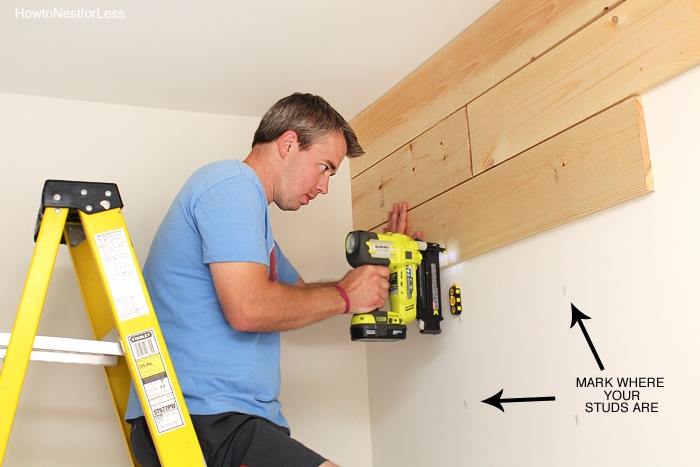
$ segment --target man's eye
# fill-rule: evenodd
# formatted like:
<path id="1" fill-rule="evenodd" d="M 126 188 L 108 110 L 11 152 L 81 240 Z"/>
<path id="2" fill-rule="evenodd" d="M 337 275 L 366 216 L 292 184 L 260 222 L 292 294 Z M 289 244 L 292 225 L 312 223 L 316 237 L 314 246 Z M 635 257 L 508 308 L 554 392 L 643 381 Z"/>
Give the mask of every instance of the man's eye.
<path id="1" fill-rule="evenodd" d="M 323 164 L 321 164 L 320 167 L 321 173 L 325 173 L 330 168 L 327 165 Z"/>

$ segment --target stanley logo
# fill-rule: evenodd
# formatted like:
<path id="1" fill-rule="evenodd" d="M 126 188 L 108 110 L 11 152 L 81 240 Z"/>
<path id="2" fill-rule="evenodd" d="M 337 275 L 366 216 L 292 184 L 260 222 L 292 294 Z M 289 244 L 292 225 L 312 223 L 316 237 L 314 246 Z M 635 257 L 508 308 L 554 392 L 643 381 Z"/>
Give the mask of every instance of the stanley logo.
<path id="1" fill-rule="evenodd" d="M 143 331 L 145 332 L 138 333 L 128 337 L 130 342 L 134 343 L 143 340 L 153 337 L 153 333 L 149 331 Z"/>

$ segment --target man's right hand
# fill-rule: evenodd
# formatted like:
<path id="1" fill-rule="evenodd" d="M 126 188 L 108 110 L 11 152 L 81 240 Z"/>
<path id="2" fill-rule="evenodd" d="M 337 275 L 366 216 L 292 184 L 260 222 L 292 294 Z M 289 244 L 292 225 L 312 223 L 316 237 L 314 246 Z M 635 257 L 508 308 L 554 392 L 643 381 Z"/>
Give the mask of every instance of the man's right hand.
<path id="1" fill-rule="evenodd" d="M 340 280 L 339 284 L 346 292 L 350 301 L 350 308 L 349 313 L 355 314 L 371 312 L 384 306 L 388 296 L 389 280 L 389 269 L 384 266 L 365 265 L 351 270 Z"/>

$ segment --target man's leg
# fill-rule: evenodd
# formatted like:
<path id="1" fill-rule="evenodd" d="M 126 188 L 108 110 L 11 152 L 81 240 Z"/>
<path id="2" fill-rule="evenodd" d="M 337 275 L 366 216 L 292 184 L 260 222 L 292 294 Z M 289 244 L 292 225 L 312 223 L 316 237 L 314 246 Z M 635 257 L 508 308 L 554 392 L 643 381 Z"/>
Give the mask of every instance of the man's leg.
<path id="1" fill-rule="evenodd" d="M 140 417 L 130 421 L 132 426 L 131 433 L 131 446 L 133 454 L 139 464 L 143 467 L 160 467 L 160 462 L 148 428 L 147 423 L 144 417 Z"/>
<path id="2" fill-rule="evenodd" d="M 214 415 L 192 415 L 192 421 L 206 460 L 209 467 L 237 467 L 241 466 L 290 467 L 339 467 L 289 436 L 288 430 L 265 419 L 237 413 Z M 144 417 L 132 421 L 132 449 L 137 460 L 144 467 L 159 467 L 160 464 Z"/>
<path id="3" fill-rule="evenodd" d="M 234 467 L 245 466 L 254 467 L 259 466 L 272 467 L 330 467 L 334 464 L 324 465 L 329 461 L 291 437 L 287 429 L 262 418 L 251 417 L 239 426 L 234 435 L 221 445 L 213 461 L 213 467 Z"/>

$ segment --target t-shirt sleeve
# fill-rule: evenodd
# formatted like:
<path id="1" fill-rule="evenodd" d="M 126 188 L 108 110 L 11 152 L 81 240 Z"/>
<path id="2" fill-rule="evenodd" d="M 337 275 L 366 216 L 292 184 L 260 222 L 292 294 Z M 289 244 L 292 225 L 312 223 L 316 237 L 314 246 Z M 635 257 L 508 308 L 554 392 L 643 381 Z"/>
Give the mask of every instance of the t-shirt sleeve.
<path id="1" fill-rule="evenodd" d="M 236 261 L 256 262 L 269 266 L 269 254 L 265 240 L 266 226 L 265 206 L 261 202 L 259 190 L 245 177 L 231 177 L 216 184 L 202 194 L 193 205 L 193 216 L 202 239 L 202 259 L 204 263 Z"/>
<path id="2" fill-rule="evenodd" d="M 294 284 L 300 279 L 300 275 L 283 253 L 276 241 L 275 243 L 275 248 L 277 252 L 277 258 L 278 280 L 280 282 L 288 284 Z"/>

